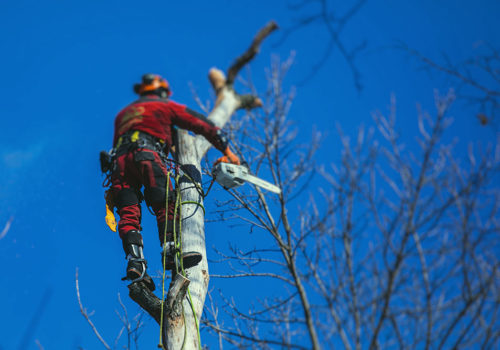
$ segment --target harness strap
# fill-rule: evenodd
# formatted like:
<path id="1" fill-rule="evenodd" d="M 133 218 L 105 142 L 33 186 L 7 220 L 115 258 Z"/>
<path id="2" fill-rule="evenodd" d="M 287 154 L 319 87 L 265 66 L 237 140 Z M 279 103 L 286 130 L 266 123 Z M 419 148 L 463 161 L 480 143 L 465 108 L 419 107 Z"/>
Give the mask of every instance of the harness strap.
<path id="1" fill-rule="evenodd" d="M 155 151 L 164 155 L 165 140 L 160 139 L 155 137 L 147 133 L 137 130 L 130 130 L 122 135 L 118 140 L 114 149 L 114 153 L 118 156 L 122 155 L 131 151 L 138 148 L 142 148 L 151 150 Z"/>

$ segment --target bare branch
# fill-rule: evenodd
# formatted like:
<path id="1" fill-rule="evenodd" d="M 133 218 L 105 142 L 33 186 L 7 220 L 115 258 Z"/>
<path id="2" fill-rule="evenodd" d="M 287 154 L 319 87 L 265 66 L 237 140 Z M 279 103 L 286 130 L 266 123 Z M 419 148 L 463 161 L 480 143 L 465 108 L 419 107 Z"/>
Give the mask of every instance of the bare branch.
<path id="1" fill-rule="evenodd" d="M 78 273 L 78 269 L 77 267 L 75 274 L 75 282 L 77 298 L 79 304 L 80 310 L 82 314 L 89 324 L 97 337 L 106 349 L 111 350 L 111 348 L 110 347 L 102 337 L 93 323 L 90 318 L 90 316 L 87 311 L 83 306 L 80 296 L 79 285 Z"/>
<path id="2" fill-rule="evenodd" d="M 361 75 L 354 62 L 360 52 L 365 49 L 366 45 L 365 41 L 358 45 L 353 50 L 347 50 L 344 40 L 340 39 L 345 27 L 362 8 L 365 4 L 367 0 L 358 0 L 342 15 L 336 15 L 335 10 L 330 8 L 328 0 L 307 0 L 296 4 L 289 5 L 290 10 L 295 11 L 301 10 L 307 5 L 316 5 L 312 14 L 302 16 L 296 20 L 294 24 L 289 28 L 285 29 L 280 39 L 275 45 L 280 45 L 294 33 L 306 27 L 317 23 L 321 24 L 328 34 L 330 39 L 326 45 L 324 52 L 314 65 L 310 72 L 301 80 L 300 85 L 304 84 L 317 74 L 326 63 L 336 47 L 337 48 L 347 64 L 352 74 L 355 86 L 358 91 L 362 91 Z"/>

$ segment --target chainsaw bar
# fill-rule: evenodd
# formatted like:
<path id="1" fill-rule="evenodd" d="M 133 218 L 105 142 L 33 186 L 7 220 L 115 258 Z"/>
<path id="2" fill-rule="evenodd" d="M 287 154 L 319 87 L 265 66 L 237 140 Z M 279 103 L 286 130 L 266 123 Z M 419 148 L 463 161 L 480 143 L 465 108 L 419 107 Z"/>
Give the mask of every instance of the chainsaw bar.
<path id="1" fill-rule="evenodd" d="M 248 167 L 241 165 L 236 165 L 234 164 L 221 162 L 217 164 L 214 168 L 213 172 L 215 180 L 225 188 L 227 189 L 239 187 L 246 182 L 253 184 L 271 192 L 278 194 L 281 194 L 281 189 L 277 186 L 250 174 Z"/>

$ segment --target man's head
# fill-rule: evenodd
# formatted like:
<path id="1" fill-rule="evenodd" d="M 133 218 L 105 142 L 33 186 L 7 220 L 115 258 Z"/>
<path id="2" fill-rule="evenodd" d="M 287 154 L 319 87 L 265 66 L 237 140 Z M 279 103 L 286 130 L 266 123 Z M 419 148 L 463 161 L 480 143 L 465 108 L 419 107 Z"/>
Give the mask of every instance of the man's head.
<path id="1" fill-rule="evenodd" d="M 172 94 L 170 89 L 169 84 L 165 79 L 158 75 L 154 74 L 144 74 L 142 77 L 142 82 L 138 84 L 134 84 L 134 92 L 141 96 L 153 94 L 158 96 L 162 98 L 167 98 Z"/>

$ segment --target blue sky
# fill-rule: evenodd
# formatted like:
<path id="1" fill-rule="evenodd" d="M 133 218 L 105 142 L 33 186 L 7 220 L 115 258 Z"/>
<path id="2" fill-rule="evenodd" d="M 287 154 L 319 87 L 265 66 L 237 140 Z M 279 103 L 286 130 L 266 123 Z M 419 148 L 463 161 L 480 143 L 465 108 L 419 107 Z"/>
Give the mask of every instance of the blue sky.
<path id="1" fill-rule="evenodd" d="M 120 281 L 125 267 L 120 241 L 104 224 L 103 192 L 98 164 L 98 151 L 110 148 L 114 115 L 134 98 L 132 86 L 144 72 L 156 72 L 165 76 L 173 88 L 174 100 L 196 107 L 189 84 L 193 85 L 204 101 L 212 96 L 206 76 L 209 68 L 215 66 L 226 69 L 235 57 L 246 49 L 257 30 L 273 18 L 283 29 L 291 26 L 298 14 L 287 10 L 286 1 L 151 1 L 141 4 L 135 1 L 46 1 L 20 0 L 0 2 L 0 77 L 2 136 L 0 140 L 0 231 L 12 217 L 10 229 L 0 241 L 0 263 L 4 268 L 0 278 L 0 350 L 17 349 L 25 334 L 30 334 L 27 349 L 36 349 L 35 338 L 47 349 L 98 348 L 97 341 L 79 312 L 74 289 L 75 268 L 79 268 L 83 302 L 89 310 L 97 310 L 92 319 L 111 343 L 121 326 L 113 310 L 120 308 L 116 298 L 119 291 L 134 315 L 137 309 L 128 299 L 126 285 Z M 420 65 L 402 52 L 389 48 L 399 41 L 438 61 L 444 52 L 455 63 L 470 57 L 476 43 L 484 39 L 499 48 L 499 2 L 491 0 L 472 1 L 430 0 L 419 1 L 369 1 L 346 27 L 343 38 L 349 48 L 366 39 L 369 47 L 356 59 L 364 88 L 360 93 L 356 90 L 347 63 L 335 51 L 318 74 L 297 88 L 297 97 L 289 117 L 302 129 L 298 141 L 307 141 L 313 126 L 327 134 L 317 159 L 328 164 L 337 160 L 341 151 L 334 125 L 340 124 L 346 133 L 354 133 L 360 124 L 371 125 L 371 113 L 378 109 L 386 112 L 392 93 L 397 97 L 399 126 L 402 134 L 411 140 L 416 124 L 416 102 L 432 113 L 434 88 L 444 92 L 451 86 L 442 76 L 418 70 Z M 276 48 L 280 33 L 275 33 L 266 41 L 251 67 L 254 83 L 263 91 L 266 86 L 264 71 L 274 54 L 285 58 L 295 51 L 295 63 L 286 82 L 288 88 L 299 83 L 309 72 L 324 48 L 328 36 L 318 24 L 297 32 Z M 474 108 L 457 103 L 452 111 L 455 121 L 448 137 L 461 139 L 461 146 L 470 141 L 495 139 L 495 133 L 477 123 Z M 248 239 L 244 229 L 239 237 L 224 230 L 222 225 L 208 224 L 207 245 L 226 246 L 230 242 Z M 152 261 L 159 260 L 154 222 L 146 211 L 145 228 L 146 253 Z M 155 346 L 157 341 L 152 320 L 142 339 L 143 348 Z M 44 295 L 48 301 L 36 328 L 28 326 Z M 221 286 L 222 282 L 212 281 L 212 286 Z M 209 209 L 214 198 L 207 197 Z"/>

